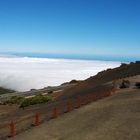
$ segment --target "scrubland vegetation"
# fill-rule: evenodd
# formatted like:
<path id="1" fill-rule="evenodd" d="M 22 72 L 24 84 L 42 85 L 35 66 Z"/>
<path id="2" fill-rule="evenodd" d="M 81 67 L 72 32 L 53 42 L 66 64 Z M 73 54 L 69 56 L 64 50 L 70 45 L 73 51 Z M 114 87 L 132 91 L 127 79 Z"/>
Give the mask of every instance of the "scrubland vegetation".
<path id="1" fill-rule="evenodd" d="M 3 103 L 4 104 L 15 104 L 19 105 L 20 108 L 24 108 L 29 106 L 32 105 L 46 103 L 50 101 L 52 101 L 52 96 L 47 95 L 49 96 L 37 95 L 36 96 L 29 98 L 21 97 L 17 96 L 13 96 L 8 100 Z"/>

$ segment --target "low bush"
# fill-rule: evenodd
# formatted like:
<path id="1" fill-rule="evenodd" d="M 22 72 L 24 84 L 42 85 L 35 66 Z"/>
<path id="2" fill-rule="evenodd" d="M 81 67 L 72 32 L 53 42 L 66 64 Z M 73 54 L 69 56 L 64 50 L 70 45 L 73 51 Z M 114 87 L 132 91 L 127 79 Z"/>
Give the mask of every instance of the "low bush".
<path id="1" fill-rule="evenodd" d="M 51 98 L 53 97 L 49 96 L 38 95 L 30 98 L 25 98 L 20 105 L 20 108 L 22 108 L 32 105 L 39 104 L 46 103 L 51 100 L 53 99 Z"/>
<path id="2" fill-rule="evenodd" d="M 24 97 L 14 96 L 13 96 L 8 100 L 3 103 L 6 104 L 20 104 L 24 99 Z"/>

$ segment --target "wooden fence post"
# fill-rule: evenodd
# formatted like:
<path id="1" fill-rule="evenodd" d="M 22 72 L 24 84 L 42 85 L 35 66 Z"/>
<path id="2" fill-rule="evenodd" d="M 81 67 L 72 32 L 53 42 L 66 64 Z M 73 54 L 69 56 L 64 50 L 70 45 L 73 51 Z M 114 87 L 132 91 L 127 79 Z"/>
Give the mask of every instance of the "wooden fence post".
<path id="1" fill-rule="evenodd" d="M 35 115 L 35 126 L 39 126 L 40 122 L 40 114 L 37 112 Z"/>
<path id="2" fill-rule="evenodd" d="M 112 95 L 111 91 L 108 91 L 108 96 L 111 96 Z"/>
<path id="3" fill-rule="evenodd" d="M 77 98 L 77 108 L 80 108 L 82 104 L 82 98 L 83 97 L 79 96 Z"/>
<path id="4" fill-rule="evenodd" d="M 12 121 L 11 120 L 10 127 L 10 136 L 12 140 L 13 140 L 15 133 L 15 123 Z"/>
<path id="5" fill-rule="evenodd" d="M 95 103 L 97 100 L 97 99 L 96 95 L 93 95 L 93 99 Z"/>
<path id="6" fill-rule="evenodd" d="M 58 110 L 56 106 L 53 110 L 53 114 L 52 118 L 57 118 L 58 116 Z"/>
<path id="7" fill-rule="evenodd" d="M 69 99 L 69 101 L 67 101 L 66 108 L 67 108 L 66 112 L 70 112 L 72 109 L 72 103 Z"/>
<path id="8" fill-rule="evenodd" d="M 87 95 L 86 98 L 86 104 L 89 104 L 90 102 L 90 95 Z"/>

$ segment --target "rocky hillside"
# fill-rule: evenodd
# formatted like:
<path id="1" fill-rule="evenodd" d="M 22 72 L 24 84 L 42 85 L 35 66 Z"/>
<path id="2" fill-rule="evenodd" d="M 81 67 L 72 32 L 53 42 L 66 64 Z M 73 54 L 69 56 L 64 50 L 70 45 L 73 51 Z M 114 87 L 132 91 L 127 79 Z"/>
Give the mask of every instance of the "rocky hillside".
<path id="1" fill-rule="evenodd" d="M 96 88 L 99 86 L 103 86 L 105 83 L 110 82 L 114 80 L 122 79 L 128 77 L 134 76 L 136 75 L 140 75 L 140 63 L 138 60 L 136 63 L 124 64 L 123 64 L 119 67 L 114 69 L 110 69 L 100 72 L 95 76 L 89 78 L 84 81 L 80 82 L 74 87 L 73 87 L 70 89 L 64 91 L 64 94 L 70 95 L 74 94 L 78 93 L 76 94 L 83 93 L 90 93 L 94 92 L 96 86 Z"/>

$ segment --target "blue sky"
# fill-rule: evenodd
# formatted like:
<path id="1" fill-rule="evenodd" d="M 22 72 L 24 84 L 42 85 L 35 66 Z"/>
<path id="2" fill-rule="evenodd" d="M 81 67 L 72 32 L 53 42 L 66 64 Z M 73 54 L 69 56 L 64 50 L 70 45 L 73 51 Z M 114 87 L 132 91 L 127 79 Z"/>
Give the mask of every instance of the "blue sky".
<path id="1" fill-rule="evenodd" d="M 130 58 L 128 57 L 139 59 L 140 57 L 140 0 L 0 0 L 0 52 L 30 52 L 39 53 L 58 54 L 79 55 L 94 56 L 98 55 L 103 56 L 125 57 Z"/>

